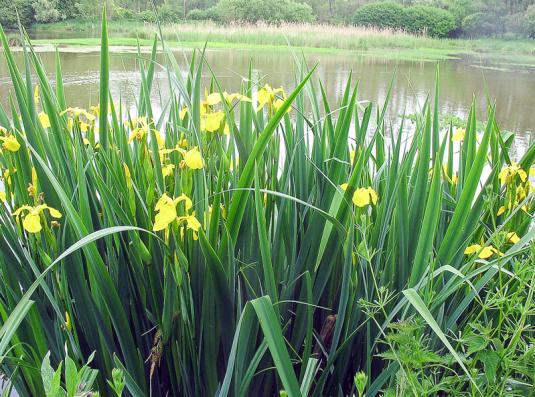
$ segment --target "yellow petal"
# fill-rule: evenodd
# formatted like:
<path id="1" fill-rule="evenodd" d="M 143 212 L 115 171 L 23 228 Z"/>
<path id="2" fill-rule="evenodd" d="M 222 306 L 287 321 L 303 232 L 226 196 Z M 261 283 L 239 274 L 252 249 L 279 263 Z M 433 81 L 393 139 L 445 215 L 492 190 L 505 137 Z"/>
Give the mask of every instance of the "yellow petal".
<path id="1" fill-rule="evenodd" d="M 18 216 L 24 211 L 31 211 L 32 209 L 33 208 L 27 205 L 24 205 L 20 207 L 11 214 L 14 216 Z"/>
<path id="2" fill-rule="evenodd" d="M 370 196 L 371 200 L 374 206 L 375 205 L 376 205 L 378 200 L 378 196 L 376 192 L 373 188 L 369 187 L 368 190 L 368 192 Z"/>
<path id="3" fill-rule="evenodd" d="M 514 244 L 518 243 L 520 240 L 519 236 L 514 232 L 511 232 L 507 234 L 508 241 Z"/>
<path id="4" fill-rule="evenodd" d="M 187 217 L 187 228 L 192 230 L 196 232 L 200 229 L 201 225 L 201 224 L 197 219 L 195 216 L 191 215 Z"/>
<path id="5" fill-rule="evenodd" d="M 10 135 L 6 137 L 0 137 L 0 138 L 3 142 L 2 147 L 7 150 L 12 152 L 16 152 L 20 149 L 20 145 L 15 136 L 14 135 Z"/>
<path id="6" fill-rule="evenodd" d="M 7 197 L 5 192 L 1 192 L 0 190 L 0 202 L 5 202 L 7 198 Z"/>
<path id="7" fill-rule="evenodd" d="M 482 259 L 486 259 L 492 256 L 493 255 L 495 250 L 490 246 L 486 246 L 488 247 L 485 247 L 480 251 L 478 256 Z"/>
<path id="8" fill-rule="evenodd" d="M 219 112 L 211 113 L 206 113 L 202 118 L 204 121 L 202 129 L 209 132 L 215 132 L 219 130 L 222 122 L 225 116 L 224 112 L 222 111 L 217 111 Z"/>
<path id="9" fill-rule="evenodd" d="M 39 102 L 39 85 L 36 85 L 34 91 L 34 103 L 37 105 Z"/>
<path id="10" fill-rule="evenodd" d="M 160 208 L 158 213 L 155 218 L 154 226 L 153 227 L 153 231 L 158 231 L 166 229 L 170 223 L 171 224 L 177 217 L 176 209 L 174 204 L 166 204 Z"/>
<path id="11" fill-rule="evenodd" d="M 506 182 L 508 174 L 508 169 L 506 168 L 499 172 L 498 178 L 503 186 Z"/>
<path id="12" fill-rule="evenodd" d="M 522 182 L 526 182 L 527 178 L 527 174 L 524 170 L 520 169 L 518 170 L 518 174 Z"/>
<path id="13" fill-rule="evenodd" d="M 221 102 L 221 95 L 218 93 L 212 93 L 207 96 L 206 101 L 209 106 L 213 106 Z"/>
<path id="14" fill-rule="evenodd" d="M 367 188 L 359 188 L 354 192 L 352 200 L 355 205 L 362 208 L 370 204 L 370 195 Z"/>
<path id="15" fill-rule="evenodd" d="M 239 165 L 239 156 L 236 155 L 233 160 L 232 158 L 229 165 L 229 170 L 232 171 Z"/>
<path id="16" fill-rule="evenodd" d="M 38 115 L 38 118 L 43 128 L 50 128 L 51 126 L 50 122 L 49 117 L 46 113 L 42 112 L 41 111 Z"/>
<path id="17" fill-rule="evenodd" d="M 165 141 L 161 132 L 155 129 L 153 129 L 154 135 L 156 139 L 158 147 L 161 148 L 165 146 Z"/>
<path id="18" fill-rule="evenodd" d="M 54 217 L 52 218 L 57 218 L 57 219 L 62 217 L 62 214 L 56 209 L 49 207 L 46 208 L 49 210 L 50 216 Z"/>
<path id="19" fill-rule="evenodd" d="M 185 117 L 188 112 L 188 109 L 185 105 L 180 111 L 179 116 L 180 120 L 184 120 Z"/>
<path id="20" fill-rule="evenodd" d="M 166 205 L 173 203 L 173 201 L 165 192 L 158 201 L 155 207 L 155 211 L 159 211 Z"/>
<path id="21" fill-rule="evenodd" d="M 344 191 L 346 191 L 348 186 L 348 183 L 344 183 L 340 185 L 340 188 Z"/>
<path id="22" fill-rule="evenodd" d="M 270 94 L 264 87 L 257 92 L 258 106 L 257 111 L 272 101 L 272 94 Z"/>
<path id="23" fill-rule="evenodd" d="M 474 244 L 469 246 L 465 249 L 464 254 L 469 255 L 473 254 L 477 252 L 481 249 L 481 245 L 477 244 Z"/>
<path id="24" fill-rule="evenodd" d="M 184 194 L 182 194 L 174 200 L 175 205 L 181 202 L 184 202 L 185 204 L 185 210 L 188 211 L 192 208 L 192 201 L 189 197 Z"/>
<path id="25" fill-rule="evenodd" d="M 460 128 L 456 130 L 452 137 L 453 142 L 456 142 L 461 141 L 464 139 L 466 131 L 462 128 Z"/>
<path id="26" fill-rule="evenodd" d="M 278 111 L 280 107 L 284 104 L 284 100 L 282 99 L 276 99 L 273 104 L 274 109 L 277 111 Z M 291 105 L 287 110 L 287 111 L 285 112 L 290 113 L 292 109 Z"/>
<path id="27" fill-rule="evenodd" d="M 352 149 L 351 149 L 349 153 L 350 155 L 350 163 L 353 164 L 355 159 L 356 154 L 356 150 Z"/>
<path id="28" fill-rule="evenodd" d="M 40 220 L 40 217 L 38 213 L 31 212 L 25 216 L 23 220 L 23 225 L 24 229 L 30 233 L 36 233 L 40 232 L 42 228 Z"/>
<path id="29" fill-rule="evenodd" d="M 68 312 L 65 312 L 65 327 L 69 332 L 72 331 L 72 323 Z"/>
<path id="30" fill-rule="evenodd" d="M 175 165 L 173 164 L 168 164 L 162 167 L 162 173 L 164 177 L 165 177 L 169 176 L 173 174 L 173 169 L 174 171 Z"/>
<path id="31" fill-rule="evenodd" d="M 203 159 L 201 154 L 197 147 L 195 147 L 184 154 L 184 160 L 187 166 L 191 169 L 202 169 L 204 165 L 203 163 Z"/>

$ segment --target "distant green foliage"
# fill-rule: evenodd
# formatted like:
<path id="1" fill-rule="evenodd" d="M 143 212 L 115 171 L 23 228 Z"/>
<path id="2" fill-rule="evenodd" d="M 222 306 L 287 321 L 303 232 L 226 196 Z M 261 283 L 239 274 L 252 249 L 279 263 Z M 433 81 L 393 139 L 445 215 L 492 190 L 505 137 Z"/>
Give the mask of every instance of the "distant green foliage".
<path id="1" fill-rule="evenodd" d="M 184 19 L 184 14 L 182 8 L 175 5 L 167 4 L 162 4 L 158 9 L 158 16 L 161 22 L 169 23 L 173 23 L 178 22 Z"/>
<path id="2" fill-rule="evenodd" d="M 33 21 L 33 11 L 31 3 L 29 0 L 0 0 L 0 24 L 3 28 L 8 29 L 12 29 L 16 28 L 18 24 L 17 19 L 17 12 L 18 12 L 22 25 L 29 26 Z"/>
<path id="3" fill-rule="evenodd" d="M 503 33 L 504 29 L 503 24 L 497 24 L 497 22 L 493 15 L 488 13 L 482 12 L 477 12 L 466 17 L 463 22 L 463 30 L 467 35 L 472 36 L 491 36 Z"/>
<path id="4" fill-rule="evenodd" d="M 333 24 L 355 24 L 361 26 L 396 29 L 419 34 L 424 32 L 433 37 L 478 37 L 535 38 L 535 20 L 533 8 L 535 0 L 149 0 L 47 0 L 13 0 L 20 9 L 29 4 L 24 11 L 23 22 L 28 25 L 35 21 L 45 23 L 66 19 L 82 19 L 95 21 L 99 19 L 102 2 L 107 1 L 109 18 L 117 20 L 135 20 L 152 23 L 159 20 L 164 23 L 174 23 L 184 20 L 200 21 L 209 20 L 225 24 L 229 22 L 244 22 L 255 23 L 259 21 L 270 23 L 291 22 L 303 23 L 315 22 Z M 14 3 L 0 0 L 0 4 L 6 4 L 0 8 L 0 22 L 12 28 L 16 26 L 16 15 L 13 8 Z"/>
<path id="5" fill-rule="evenodd" d="M 426 6 L 415 6 L 404 9 L 403 18 L 403 28 L 412 33 L 424 33 L 434 37 L 447 37 L 456 27 L 454 18 L 450 12 L 438 8 Z"/>
<path id="6" fill-rule="evenodd" d="M 194 9 L 192 10 L 187 13 L 187 20 L 192 20 L 196 21 L 203 20 L 211 20 L 215 21 L 219 20 L 219 17 L 218 12 L 216 7 L 209 7 L 211 8 L 203 9 Z"/>
<path id="7" fill-rule="evenodd" d="M 283 22 L 312 22 L 315 18 L 309 5 L 288 0 L 221 0 L 217 6 L 217 12 L 219 20 L 226 22 L 238 21 L 249 22 L 253 22 L 263 21 L 272 23 Z"/>
<path id="8" fill-rule="evenodd" d="M 60 12 L 58 8 L 57 0 L 35 0 L 32 5 L 35 12 L 35 20 L 42 23 L 55 22 L 61 19 L 65 19 L 65 15 Z"/>
<path id="9" fill-rule="evenodd" d="M 531 38 L 535 38 L 535 4 L 528 8 L 526 15 L 526 19 L 524 27 L 524 29 L 526 36 Z"/>
<path id="10" fill-rule="evenodd" d="M 434 7 L 422 5 L 417 5 L 409 7 L 402 7 L 399 3 L 393 2 L 378 2 L 369 4 L 358 9 L 354 16 L 353 22 L 357 25 L 371 27 L 400 29 L 411 33 L 415 33 L 419 34 L 424 33 L 434 37 L 447 37 L 450 33 L 456 29 L 455 19 L 451 13 L 445 10 Z"/>
<path id="11" fill-rule="evenodd" d="M 357 25 L 369 27 L 388 28 L 397 29 L 401 28 L 403 24 L 403 18 L 404 8 L 398 3 L 391 1 L 389 2 L 381 2 L 368 4 L 358 9 L 354 16 L 353 21 Z"/>

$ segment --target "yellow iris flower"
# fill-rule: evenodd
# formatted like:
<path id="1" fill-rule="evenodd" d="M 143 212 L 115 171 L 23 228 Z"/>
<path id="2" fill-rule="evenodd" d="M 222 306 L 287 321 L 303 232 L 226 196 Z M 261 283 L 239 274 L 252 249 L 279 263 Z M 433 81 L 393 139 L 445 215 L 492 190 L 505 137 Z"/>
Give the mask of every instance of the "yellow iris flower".
<path id="1" fill-rule="evenodd" d="M 44 204 L 33 207 L 26 205 L 23 205 L 11 214 L 16 217 L 22 217 L 22 224 L 25 230 L 30 233 L 37 233 L 42 230 L 41 219 L 40 214 L 44 212 L 44 210 L 48 210 L 51 217 L 58 219 L 62 217 L 62 214 L 57 210 Z"/>
<path id="2" fill-rule="evenodd" d="M 455 132 L 452 137 L 453 142 L 458 142 L 464 140 L 465 134 L 466 134 L 466 130 L 462 128 L 458 128 Z"/>
<path id="3" fill-rule="evenodd" d="M 513 180 L 514 176 L 518 175 L 522 182 L 526 182 L 527 178 L 527 174 L 518 164 L 513 162 L 512 164 L 503 168 L 500 172 L 498 176 L 501 183 L 503 185 Z"/>
<path id="4" fill-rule="evenodd" d="M 220 129 L 222 121 L 225 119 L 225 113 L 222 111 L 215 112 L 205 113 L 201 115 L 201 130 L 208 132 L 216 132 Z"/>
<path id="5" fill-rule="evenodd" d="M 41 112 L 38 114 L 38 118 L 43 128 L 46 129 L 51 127 L 49 116 L 45 113 L 44 112 Z"/>
<path id="6" fill-rule="evenodd" d="M 87 121 L 91 122 L 95 120 L 96 119 L 95 115 L 90 113 L 85 109 L 84 109 L 77 107 L 69 107 L 59 114 L 62 115 L 66 114 L 70 117 L 79 118 L 83 115 L 85 117 Z"/>
<path id="7" fill-rule="evenodd" d="M 276 112 L 284 102 L 285 94 L 283 88 L 281 87 L 274 89 L 268 84 L 265 84 L 265 86 L 259 89 L 257 93 L 258 107 L 257 105 L 256 112 L 267 106 L 270 113 L 274 109 Z"/>
<path id="8" fill-rule="evenodd" d="M 176 207 L 180 202 L 184 202 L 186 214 L 192 207 L 192 200 L 184 194 L 174 199 L 170 198 L 167 194 L 164 193 L 157 203 L 155 209 L 157 213 L 153 227 L 153 231 L 160 231 L 168 228 L 169 225 L 177 219 L 181 222 L 186 219 L 187 223 L 187 226 L 193 230 L 198 232 L 198 226 L 195 230 L 196 223 L 191 219 L 187 219 L 191 216 L 189 215 L 177 218 L 177 214 Z"/>
<path id="9" fill-rule="evenodd" d="M 365 207 L 369 205 L 376 205 L 378 200 L 378 196 L 375 190 L 371 187 L 366 188 L 362 187 L 357 189 L 356 189 L 353 195 L 352 200 L 355 205 L 361 208 Z M 348 183 L 345 183 L 339 186 L 343 191 L 347 191 Z"/>
<path id="10" fill-rule="evenodd" d="M 241 102 L 252 102 L 251 98 L 239 93 L 233 93 L 229 94 L 225 91 L 223 94 L 224 99 L 228 104 L 232 104 L 235 100 L 237 100 Z"/>
<path id="11" fill-rule="evenodd" d="M 20 143 L 19 143 L 14 135 L 9 135 L 7 136 L 3 136 L 5 137 L 0 136 L 0 141 L 2 141 L 2 148 L 9 151 L 13 152 L 17 152 L 20 148 Z"/>
<path id="12" fill-rule="evenodd" d="M 173 169 L 174 171 L 175 165 L 173 164 L 166 164 L 166 165 L 162 167 L 162 174 L 164 177 L 171 176 L 173 173 Z"/>
<path id="13" fill-rule="evenodd" d="M 6 201 L 7 199 L 7 197 L 6 192 L 0 191 L 0 202 L 2 202 L 2 203 Z"/>
<path id="14" fill-rule="evenodd" d="M 151 130 L 147 124 L 143 126 L 134 128 L 131 132 L 129 136 L 128 143 L 130 143 L 135 140 L 141 141 L 148 135 Z M 154 132 L 158 147 L 160 148 L 164 146 L 165 142 L 161 132 L 155 129 L 151 129 Z"/>
<path id="15" fill-rule="evenodd" d="M 520 237 L 514 232 L 510 232 L 508 233 L 507 234 L 507 238 L 509 242 L 515 244 L 519 242 L 520 241 Z"/>
<path id="16" fill-rule="evenodd" d="M 202 156 L 201 153 L 197 147 L 194 147 L 194 148 L 188 151 L 184 154 L 184 160 L 187 166 L 191 169 L 202 169 L 204 166 L 204 161 Z"/>
<path id="17" fill-rule="evenodd" d="M 193 169 L 202 169 L 204 166 L 204 160 L 201 153 L 197 147 L 192 148 L 191 150 L 187 151 L 181 148 L 177 145 L 175 148 L 169 149 L 163 149 L 159 150 L 160 159 L 163 161 L 163 157 L 173 152 L 179 152 L 184 158 L 183 162 L 188 168 Z"/>
<path id="18" fill-rule="evenodd" d="M 201 226 L 201 224 L 198 220 L 194 215 L 186 215 L 188 216 L 178 217 L 179 224 L 183 222 L 186 223 L 187 228 L 192 230 L 197 233 Z"/>
<path id="19" fill-rule="evenodd" d="M 475 253 L 477 253 L 479 258 L 482 259 L 487 259 L 496 254 L 500 256 L 504 255 L 494 247 L 492 245 L 483 247 L 479 244 L 472 244 L 465 249 L 464 254 L 467 255 L 471 255 Z"/>
<path id="20" fill-rule="evenodd" d="M 378 196 L 374 189 L 370 187 L 365 188 L 358 188 L 354 193 L 352 199 L 353 203 L 360 208 L 365 207 L 371 204 L 375 205 L 377 204 Z"/>

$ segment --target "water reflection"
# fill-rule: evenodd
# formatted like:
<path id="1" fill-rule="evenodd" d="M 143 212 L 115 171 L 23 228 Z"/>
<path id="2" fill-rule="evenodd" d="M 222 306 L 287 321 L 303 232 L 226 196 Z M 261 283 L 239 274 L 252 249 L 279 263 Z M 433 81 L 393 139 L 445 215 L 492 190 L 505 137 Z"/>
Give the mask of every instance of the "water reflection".
<path id="1" fill-rule="evenodd" d="M 517 150 L 525 147 L 534 136 L 535 122 L 535 69 L 527 66 L 512 66 L 504 64 L 486 63 L 474 58 L 440 61 L 440 93 L 441 111 L 465 118 L 473 96 L 477 99 L 479 117 L 485 120 L 487 97 L 496 102 L 498 121 L 501 127 L 516 132 L 518 136 Z M 434 91 L 436 63 L 430 62 L 398 61 L 358 56 L 348 53 L 327 54 L 321 53 L 307 53 L 306 58 L 308 65 L 318 65 L 314 79 L 322 81 L 331 103 L 335 103 L 342 94 L 348 77 L 352 73 L 355 80 L 359 80 L 359 99 L 381 104 L 385 99 L 394 72 L 393 90 L 390 117 L 393 122 L 403 112 L 409 114 L 417 112 L 423 104 L 428 94 Z M 229 91 L 238 89 L 243 77 L 247 75 L 250 61 L 254 67 L 253 72 L 255 78 L 277 86 L 282 85 L 288 89 L 295 85 L 294 55 L 287 51 L 265 52 L 246 50 L 225 50 L 208 50 L 206 58 L 224 88 Z M 80 53 L 62 52 L 61 56 L 66 96 L 71 105 L 85 107 L 98 102 L 99 68 L 99 52 Z M 113 53 L 110 62 L 110 86 L 113 96 L 133 109 L 140 87 L 140 81 L 137 69 L 137 53 Z M 160 68 L 156 74 L 153 101 L 160 106 L 169 98 L 167 74 Z M 7 105 L 10 82 L 6 65 L 0 59 L 0 104 Z M 41 56 L 46 69 L 53 73 L 55 53 L 45 52 Z M 192 56 L 190 51 L 176 53 L 180 65 L 185 66 L 184 57 Z M 211 73 L 205 67 L 204 76 L 207 82 Z M 21 53 L 16 53 L 16 60 L 21 63 Z"/>

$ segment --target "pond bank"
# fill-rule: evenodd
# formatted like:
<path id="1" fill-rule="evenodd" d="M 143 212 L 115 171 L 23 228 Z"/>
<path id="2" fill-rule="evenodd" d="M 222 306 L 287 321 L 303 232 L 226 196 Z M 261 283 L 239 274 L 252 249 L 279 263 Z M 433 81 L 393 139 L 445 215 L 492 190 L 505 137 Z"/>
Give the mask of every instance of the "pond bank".
<path id="1" fill-rule="evenodd" d="M 209 48 L 258 49 L 286 51 L 291 48 L 309 52 L 346 52 L 364 56 L 379 57 L 396 60 L 444 60 L 469 55 L 511 63 L 535 66 L 535 40 L 465 39 L 437 39 L 394 31 L 390 31 L 344 26 L 298 24 L 268 25 L 233 25 L 223 26 L 211 23 L 183 23 L 162 25 L 162 32 L 167 44 L 176 48 L 202 47 L 207 42 Z M 58 23 L 35 26 L 28 32 L 36 45 L 55 45 L 63 48 L 68 47 L 82 48 L 99 46 L 99 24 L 88 21 L 66 21 Z M 135 47 L 138 43 L 142 46 L 150 46 L 155 33 L 159 30 L 156 25 L 130 21 L 110 21 L 110 45 L 116 47 Z"/>

